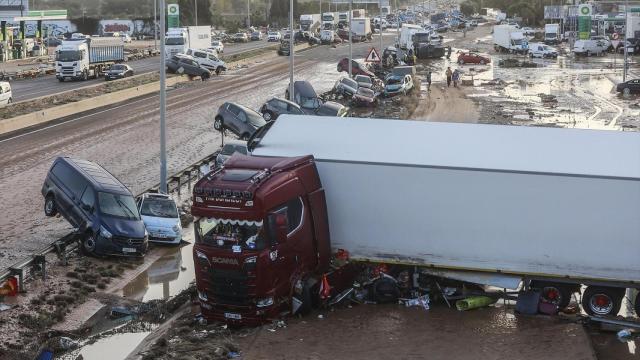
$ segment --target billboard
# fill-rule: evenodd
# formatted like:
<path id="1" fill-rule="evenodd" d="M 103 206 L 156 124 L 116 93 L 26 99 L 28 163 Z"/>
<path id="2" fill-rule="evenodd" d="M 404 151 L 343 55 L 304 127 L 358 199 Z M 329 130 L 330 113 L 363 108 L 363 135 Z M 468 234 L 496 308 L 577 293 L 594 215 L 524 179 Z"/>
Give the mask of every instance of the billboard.
<path id="1" fill-rule="evenodd" d="M 177 28 L 180 26 L 179 23 L 179 5 L 177 4 L 168 4 L 167 7 L 167 20 L 168 28 Z"/>

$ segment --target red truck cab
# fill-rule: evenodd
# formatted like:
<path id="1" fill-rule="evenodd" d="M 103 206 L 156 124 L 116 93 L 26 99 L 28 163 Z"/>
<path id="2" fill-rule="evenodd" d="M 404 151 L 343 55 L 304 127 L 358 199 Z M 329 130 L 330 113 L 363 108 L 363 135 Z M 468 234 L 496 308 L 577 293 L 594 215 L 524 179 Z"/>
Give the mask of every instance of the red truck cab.
<path id="1" fill-rule="evenodd" d="M 313 157 L 278 158 L 254 157 L 235 154 L 222 167 L 211 172 L 198 181 L 194 187 L 192 213 L 195 218 L 195 245 L 193 249 L 197 287 L 202 313 L 208 320 L 240 325 L 257 325 L 277 318 L 284 312 L 303 312 L 311 308 L 311 288 L 317 287 L 319 276 L 328 270 L 331 253 L 325 196 Z"/>

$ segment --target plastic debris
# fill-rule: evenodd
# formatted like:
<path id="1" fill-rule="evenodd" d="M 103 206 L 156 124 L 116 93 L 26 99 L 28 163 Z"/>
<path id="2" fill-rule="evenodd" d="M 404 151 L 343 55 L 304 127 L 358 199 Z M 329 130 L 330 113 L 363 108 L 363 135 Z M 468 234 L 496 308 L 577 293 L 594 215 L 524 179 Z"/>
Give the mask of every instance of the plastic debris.
<path id="1" fill-rule="evenodd" d="M 487 306 L 493 304 L 497 300 L 487 296 L 473 296 L 462 300 L 458 300 L 456 303 L 456 308 L 461 311 L 464 311 L 468 310 Z"/>
<path id="2" fill-rule="evenodd" d="M 228 358 L 239 358 L 240 356 L 240 354 L 236 352 L 230 351 L 227 355 Z"/>
<path id="3" fill-rule="evenodd" d="M 318 317 L 318 319 L 322 319 L 325 317 L 321 314 L 319 314 Z"/>
<path id="4" fill-rule="evenodd" d="M 632 340 L 633 340 L 633 333 L 631 329 L 623 329 L 618 332 L 617 335 L 618 340 L 622 342 L 628 342 Z"/>
<path id="5" fill-rule="evenodd" d="M 137 314 L 137 312 L 125 307 L 112 307 L 110 313 L 111 318 L 122 318 L 128 316 L 133 316 Z"/>
<path id="6" fill-rule="evenodd" d="M 11 309 L 12 307 L 11 305 L 3 303 L 0 303 L 0 312 L 1 312 Z"/>
<path id="7" fill-rule="evenodd" d="M 75 349 L 79 347 L 79 343 L 76 341 L 68 337 L 60 337 L 59 341 L 60 347 L 64 350 L 70 350 Z"/>
<path id="8" fill-rule="evenodd" d="M 425 310 L 429 310 L 430 309 L 429 305 L 430 301 L 429 294 L 424 295 L 416 298 L 405 300 L 404 301 L 405 306 L 408 307 L 420 306 L 424 308 Z"/>

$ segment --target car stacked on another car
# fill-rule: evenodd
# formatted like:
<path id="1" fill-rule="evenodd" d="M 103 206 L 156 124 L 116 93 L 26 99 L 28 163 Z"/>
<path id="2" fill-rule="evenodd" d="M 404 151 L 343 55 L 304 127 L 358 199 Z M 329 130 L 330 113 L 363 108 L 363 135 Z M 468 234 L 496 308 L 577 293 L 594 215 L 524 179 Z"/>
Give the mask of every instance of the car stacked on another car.
<path id="1" fill-rule="evenodd" d="M 291 101 L 282 98 L 274 97 L 269 100 L 260 108 L 260 112 L 265 120 L 265 121 L 269 121 L 276 120 L 280 115 L 285 114 L 300 115 L 304 115 L 304 113 L 299 105 Z"/>
<path id="2" fill-rule="evenodd" d="M 385 86 L 384 93 L 385 96 L 390 97 L 402 94 L 407 95 L 413 88 L 413 80 L 411 75 L 392 75 L 386 78 L 387 82 Z"/>
<path id="3" fill-rule="evenodd" d="M 371 77 L 376 77 L 372 72 L 365 68 L 365 66 L 361 64 L 354 60 L 352 60 L 352 72 L 351 76 L 359 75 L 363 75 Z M 337 67 L 337 72 L 344 72 L 342 71 L 349 72 L 349 58 L 344 58 L 338 62 Z"/>
<path id="4" fill-rule="evenodd" d="M 106 81 L 125 78 L 131 76 L 133 76 L 134 72 L 132 68 L 128 65 L 124 64 L 114 64 L 106 71 L 105 76 Z"/>
<path id="5" fill-rule="evenodd" d="M 241 139 L 245 141 L 249 139 L 257 129 L 266 124 L 266 122 L 259 113 L 242 105 L 230 102 L 227 102 L 221 105 L 214 120 L 214 128 L 219 131 L 227 128 Z"/>
<path id="6" fill-rule="evenodd" d="M 247 144 L 246 142 L 230 140 L 228 140 L 224 145 L 219 153 L 216 157 L 215 164 L 217 168 L 223 166 L 227 159 L 231 157 L 236 152 L 244 155 L 248 155 Z"/>
<path id="7" fill-rule="evenodd" d="M 192 56 L 181 54 L 174 55 L 166 61 L 166 66 L 168 71 L 172 73 L 188 75 L 194 77 L 199 76 L 203 81 L 210 78 L 211 74 L 209 70 L 198 63 Z"/>
<path id="8" fill-rule="evenodd" d="M 148 241 L 169 244 L 179 244 L 182 240 L 182 229 L 180 215 L 175 202 L 169 195 L 156 193 L 144 193 L 137 201 L 138 208 L 148 234 Z"/>
<path id="9" fill-rule="evenodd" d="M 359 87 L 358 82 L 352 79 L 347 77 L 343 77 L 336 82 L 333 89 L 335 93 L 346 97 L 346 96 L 350 97 L 357 93 Z"/>

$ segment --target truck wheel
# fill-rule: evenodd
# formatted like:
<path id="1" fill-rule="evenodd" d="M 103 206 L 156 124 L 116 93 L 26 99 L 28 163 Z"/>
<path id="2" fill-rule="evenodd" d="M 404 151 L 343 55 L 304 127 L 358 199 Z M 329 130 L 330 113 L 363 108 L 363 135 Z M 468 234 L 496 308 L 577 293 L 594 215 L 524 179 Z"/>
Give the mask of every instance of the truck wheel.
<path id="1" fill-rule="evenodd" d="M 87 81 L 89 77 L 88 74 L 89 73 L 85 70 L 83 73 L 82 81 L 83 79 L 83 81 Z"/>
<path id="2" fill-rule="evenodd" d="M 53 195 L 48 195 L 45 200 L 44 209 L 45 215 L 49 217 L 55 216 L 58 213 L 57 208 L 54 197 Z"/>
<path id="3" fill-rule="evenodd" d="M 218 131 L 220 131 L 222 130 L 224 126 L 223 123 L 223 119 L 219 116 L 215 118 L 214 123 L 214 129 Z"/>
<path id="4" fill-rule="evenodd" d="M 95 235 L 91 232 L 90 231 L 85 234 L 81 240 L 82 241 L 81 248 L 82 252 L 86 255 L 93 255 L 95 254 L 96 242 Z"/>
<path id="5" fill-rule="evenodd" d="M 58 78 L 59 82 L 63 82 L 66 80 L 63 78 Z"/>
<path id="6" fill-rule="evenodd" d="M 610 315 L 614 316 L 618 314 L 621 306 L 621 302 L 624 294 L 624 290 L 625 289 L 593 286 L 588 286 L 582 296 L 582 302 L 583 310 L 588 314 L 601 316 Z"/>
<path id="7" fill-rule="evenodd" d="M 548 282 L 536 282 L 538 281 L 530 283 L 532 288 L 540 289 L 541 297 L 547 302 L 557 305 L 560 310 L 564 309 L 569 305 L 571 298 L 572 291 L 569 287 L 563 284 L 559 284 Z"/>

